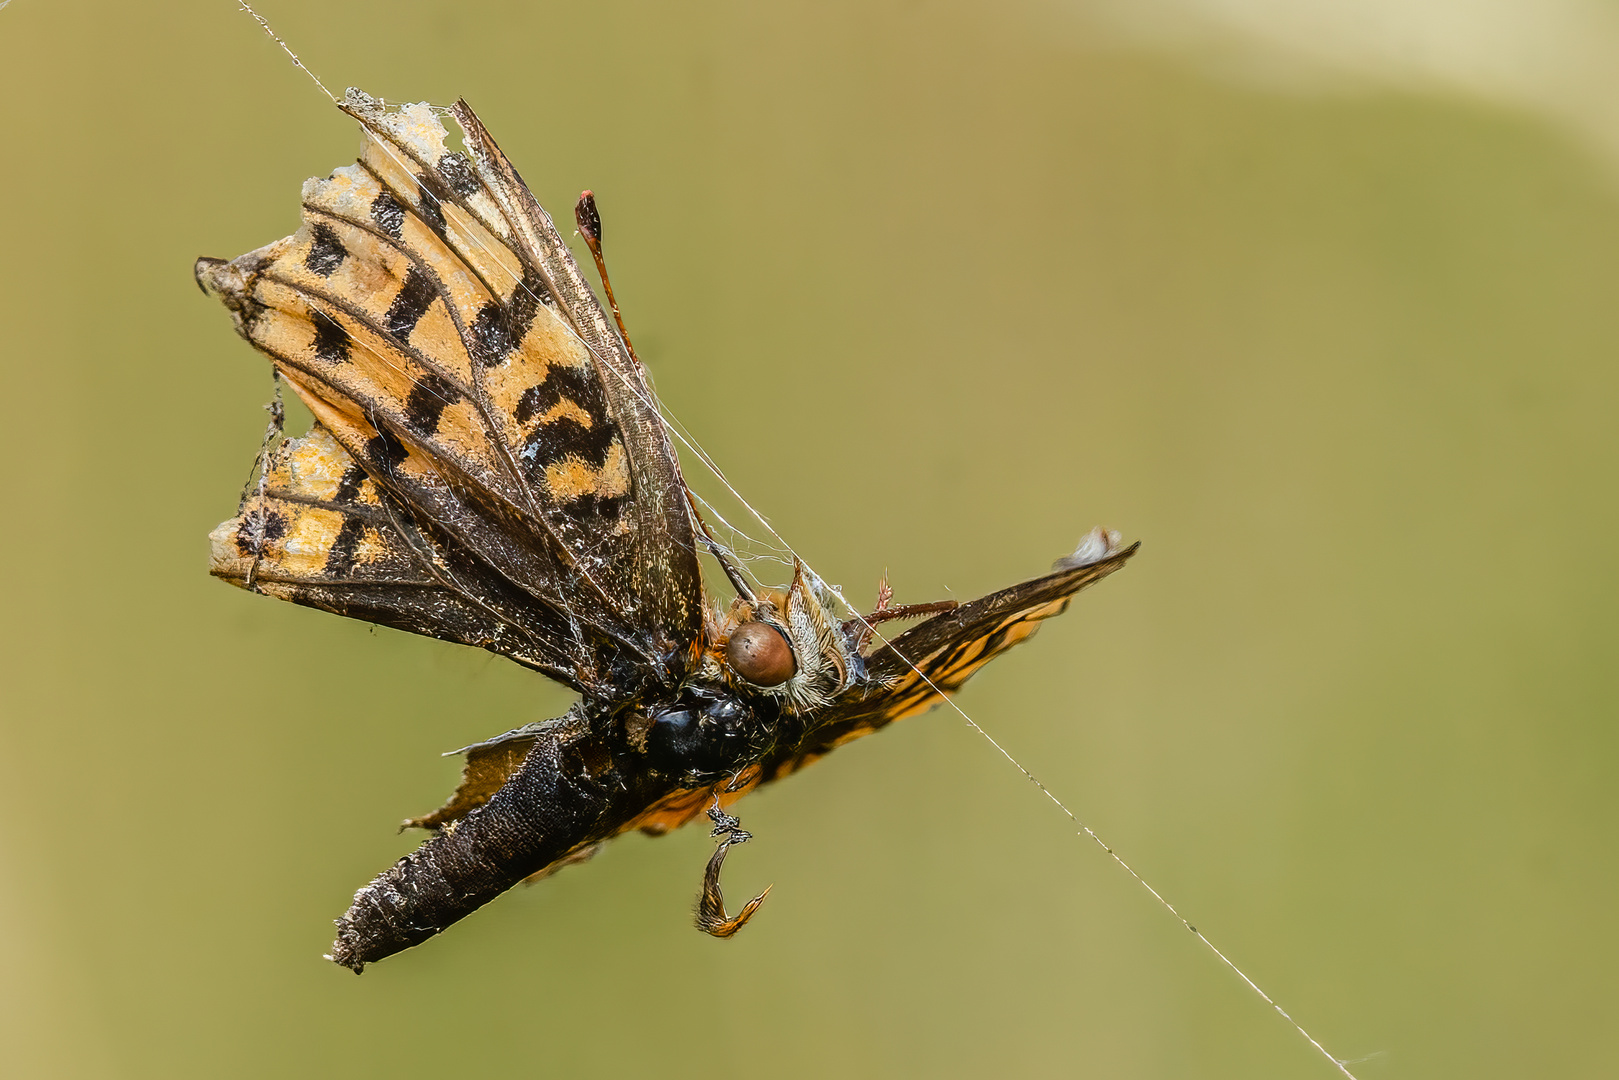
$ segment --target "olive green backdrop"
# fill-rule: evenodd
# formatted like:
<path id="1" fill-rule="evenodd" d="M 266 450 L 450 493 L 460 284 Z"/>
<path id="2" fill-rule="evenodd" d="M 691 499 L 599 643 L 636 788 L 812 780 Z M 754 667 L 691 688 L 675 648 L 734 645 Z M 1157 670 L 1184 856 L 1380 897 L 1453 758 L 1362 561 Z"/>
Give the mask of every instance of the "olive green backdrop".
<path id="1" fill-rule="evenodd" d="M 1619 186 L 1602 159 L 1530 115 L 1419 93 L 1300 94 L 1240 81 L 1027 7 L 928 3 L 266 3 L 263 11 L 325 81 L 398 99 L 471 100 L 545 203 L 564 216 L 581 187 L 599 193 L 618 295 L 668 406 L 825 577 L 866 599 L 887 567 L 903 601 L 970 596 L 1041 571 L 1096 522 L 1145 542 L 1137 560 L 972 683 L 960 702 L 1312 1032 L 1364 1077 L 1609 1075 L 1615 979 L 1616 525 Z M 0 1070 L 8 1076 L 1327 1077 L 1333 1069 L 951 713 L 905 722 L 740 805 L 757 838 L 726 866 L 732 893 L 776 885 L 753 926 L 728 943 L 689 928 L 707 830 L 619 840 L 593 862 L 503 898 L 436 941 L 354 977 L 319 959 L 353 890 L 415 842 L 394 826 L 447 794 L 458 766 L 439 752 L 566 708 L 566 694 L 498 658 L 248 596 L 206 576 L 206 532 L 231 514 L 263 429 L 268 374 L 190 277 L 195 255 L 233 256 L 294 229 L 300 181 L 353 159 L 358 133 L 229 1 L 149 4 L 16 1 L 0 12 L 0 312 L 3 623 L 0 735 Z"/>

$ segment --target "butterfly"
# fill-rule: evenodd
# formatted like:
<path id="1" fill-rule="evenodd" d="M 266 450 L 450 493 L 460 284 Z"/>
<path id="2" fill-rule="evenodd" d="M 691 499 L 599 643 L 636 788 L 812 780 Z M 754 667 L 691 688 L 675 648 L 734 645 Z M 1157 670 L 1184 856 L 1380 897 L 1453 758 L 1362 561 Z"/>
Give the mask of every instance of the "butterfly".
<path id="1" fill-rule="evenodd" d="M 238 333 L 263 354 L 315 418 L 305 436 L 269 442 L 235 516 L 212 532 L 211 572 L 235 586 L 346 616 L 493 651 L 554 679 L 580 695 L 568 712 L 465 748 L 462 782 L 441 808 L 407 822 L 431 836 L 355 894 L 328 957 L 353 971 L 427 940 L 516 884 L 589 857 L 604 841 L 634 828 L 662 834 L 706 813 L 720 842 L 706 869 L 696 917 L 701 930 L 727 938 L 751 918 L 763 895 L 728 916 L 719 882 L 726 850 L 750 837 L 726 808 L 751 789 L 787 776 L 848 742 L 937 705 L 991 658 L 1029 637 L 1079 590 L 1118 569 L 1137 549 L 1098 528 L 1047 574 L 970 602 L 895 606 L 885 582 L 873 613 L 839 620 L 836 594 L 802 564 L 781 588 L 757 589 L 707 527 L 687 486 L 645 371 L 624 333 L 601 257 L 599 213 L 586 191 L 575 217 L 600 271 L 613 319 L 595 296 L 559 231 L 464 100 L 445 111 L 422 104 L 391 106 L 351 89 L 338 106 L 363 128 L 358 162 L 305 183 L 298 231 L 235 260 L 198 259 L 196 281 L 228 309 Z M 735 598 L 721 604 L 705 590 L 698 556 L 706 551 L 722 567 Z M 872 650 L 877 624 L 925 619 Z M 462 129 L 461 150 L 446 145 L 445 113 Z"/>

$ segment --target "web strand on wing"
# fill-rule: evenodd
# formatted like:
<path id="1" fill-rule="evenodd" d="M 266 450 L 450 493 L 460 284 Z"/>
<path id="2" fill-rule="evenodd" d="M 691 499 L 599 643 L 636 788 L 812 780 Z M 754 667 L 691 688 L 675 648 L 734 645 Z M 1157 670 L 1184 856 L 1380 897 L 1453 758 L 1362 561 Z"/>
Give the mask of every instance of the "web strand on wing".
<path id="1" fill-rule="evenodd" d="M 1050 789 L 980 725 L 915 664 L 901 654 L 900 658 L 942 702 L 1044 795 L 1076 827 L 1076 836 L 1090 839 L 1164 908 L 1304 1039 L 1343 1076 L 1355 1080 L 1346 1060 L 1335 1058 L 1330 1052 L 1093 830 Z M 667 433 L 687 449 L 743 509 L 766 531 L 781 552 L 799 562 L 878 642 L 892 644 L 842 593 L 813 570 L 811 565 L 730 482 L 722 469 L 657 398 L 600 355 L 570 324 L 567 331 L 595 358 L 600 369 L 613 372 L 662 425 Z M 240 5 L 330 100 L 337 100 L 246 0 L 237 0 Z M 697 497 L 728 532 L 753 542 L 747 533 L 727 521 L 708 500 Z M 390 142 L 378 139 L 379 145 L 407 171 L 410 163 L 399 157 Z M 779 554 L 749 557 L 746 561 L 779 560 Z M 542 301 L 520 278 L 517 285 L 537 301 Z M 493 258 L 494 254 L 477 236 L 471 238 Z M 437 197 L 423 187 L 421 194 L 439 204 Z"/>

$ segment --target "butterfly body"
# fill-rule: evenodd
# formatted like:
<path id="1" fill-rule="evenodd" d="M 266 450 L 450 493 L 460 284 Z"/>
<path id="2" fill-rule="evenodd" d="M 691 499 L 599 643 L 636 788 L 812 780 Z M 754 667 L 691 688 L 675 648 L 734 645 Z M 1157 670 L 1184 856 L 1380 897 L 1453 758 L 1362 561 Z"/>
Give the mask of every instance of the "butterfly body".
<path id="1" fill-rule="evenodd" d="M 213 532 L 213 573 L 250 591 L 503 654 L 574 689 L 581 698 L 567 714 L 466 748 L 462 784 L 441 809 L 407 822 L 435 835 L 360 891 L 342 920 L 331 958 L 354 969 L 431 937 L 517 882 L 587 857 L 601 842 L 632 828 L 662 833 L 708 811 L 727 836 L 705 876 L 704 930 L 729 937 L 758 905 L 729 920 L 719 899 L 718 866 L 727 847 L 748 838 L 721 807 L 861 736 L 935 705 L 993 656 L 1027 638 L 1075 592 L 1118 568 L 1135 551 L 1099 529 L 1048 574 L 968 603 L 889 609 L 886 587 L 872 615 L 837 621 L 834 593 L 802 565 L 782 589 L 754 589 L 701 524 L 640 361 L 600 306 L 556 228 L 464 101 L 448 111 L 464 132 L 464 151 L 447 148 L 440 113 L 422 104 L 393 109 L 352 90 L 341 106 L 366 133 L 360 161 L 304 185 L 299 231 L 235 260 L 199 259 L 196 277 L 310 409 L 315 426 L 271 451 L 236 515 Z M 705 591 L 697 553 L 702 546 L 721 563 L 739 596 L 722 606 Z M 878 621 L 932 615 L 876 650 L 867 648 Z M 600 222 L 580 219 L 597 258 Z"/>

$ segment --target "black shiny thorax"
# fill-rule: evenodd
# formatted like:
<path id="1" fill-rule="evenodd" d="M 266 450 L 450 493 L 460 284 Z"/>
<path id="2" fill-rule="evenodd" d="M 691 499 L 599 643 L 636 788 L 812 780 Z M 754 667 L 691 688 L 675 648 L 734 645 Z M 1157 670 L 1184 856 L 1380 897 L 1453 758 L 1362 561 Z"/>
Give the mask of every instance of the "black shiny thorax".
<path id="1" fill-rule="evenodd" d="M 726 686 L 704 683 L 687 683 L 673 699 L 647 706 L 644 749 L 649 767 L 660 773 L 688 784 L 712 783 L 731 775 L 757 759 L 780 738 L 783 715 L 777 699 L 738 691 Z"/>

